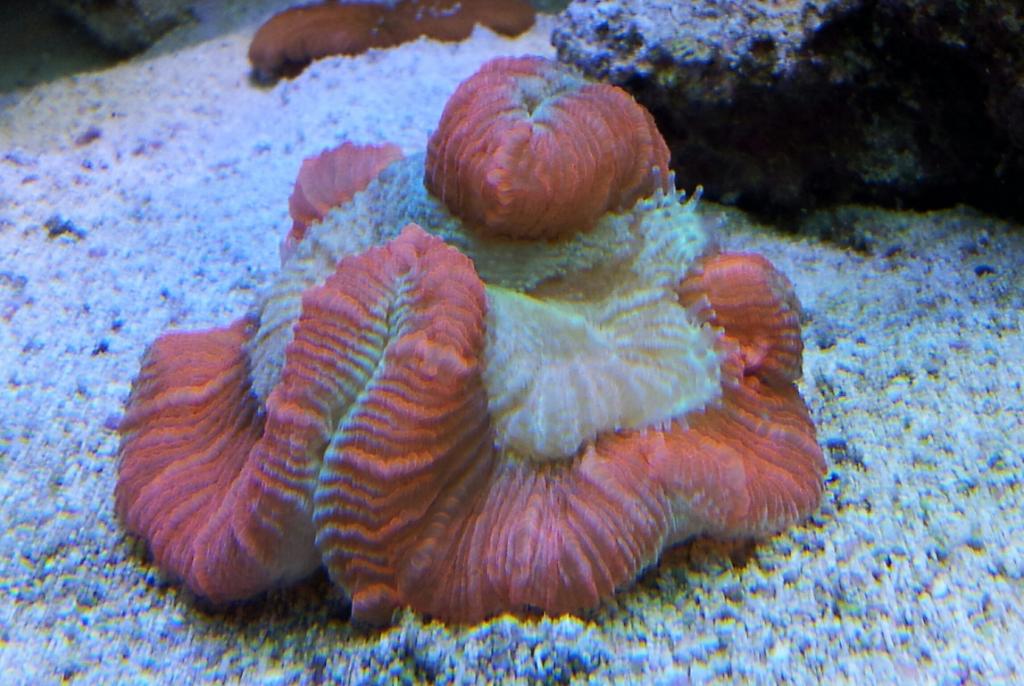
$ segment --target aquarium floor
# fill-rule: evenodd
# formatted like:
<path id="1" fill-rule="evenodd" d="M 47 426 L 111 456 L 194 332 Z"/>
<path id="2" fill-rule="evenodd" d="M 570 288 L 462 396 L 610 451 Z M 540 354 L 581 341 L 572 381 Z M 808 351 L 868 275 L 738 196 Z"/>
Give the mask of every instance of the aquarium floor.
<path id="1" fill-rule="evenodd" d="M 245 684 L 426 682 L 577 683 L 987 683 L 1024 679 L 1024 618 L 1020 598 L 1024 573 L 1022 276 L 1024 231 L 964 207 L 923 214 L 849 207 L 835 216 L 871 238 L 868 252 L 756 225 L 737 213 L 706 204 L 704 212 L 720 215 L 724 245 L 766 253 L 792 280 L 805 308 L 806 371 L 802 383 L 831 466 L 821 509 L 808 522 L 754 546 L 700 541 L 680 547 L 591 617 L 520 620 L 504 617 L 476 626 L 447 626 L 404 612 L 391 629 L 368 631 L 345 622 L 339 598 L 322 576 L 240 607 L 213 613 L 155 572 L 139 543 L 124 535 L 113 513 L 118 420 L 145 347 L 165 329 L 222 326 L 245 312 L 278 268 L 278 245 L 288 229 L 288 199 L 301 159 L 342 141 L 394 141 L 408 153 L 422 149 L 455 85 L 493 55 L 553 52 L 547 42 L 551 19 L 515 41 L 479 29 L 467 42 L 453 45 L 422 41 L 358 57 L 321 60 L 296 79 L 263 90 L 248 83 L 247 41 L 274 3 L 231 0 L 201 25 L 174 33 L 145 55 L 105 70 L 63 77 L 7 95 L 0 110 L 0 594 L 0 682 L 7 684 L 240 682 Z"/>

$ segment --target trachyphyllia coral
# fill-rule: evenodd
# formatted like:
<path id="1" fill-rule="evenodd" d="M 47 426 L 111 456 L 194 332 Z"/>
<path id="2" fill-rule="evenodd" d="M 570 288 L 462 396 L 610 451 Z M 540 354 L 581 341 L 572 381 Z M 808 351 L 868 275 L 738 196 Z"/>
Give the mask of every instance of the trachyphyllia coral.
<path id="1" fill-rule="evenodd" d="M 296 223 L 278 276 L 252 315 L 223 330 L 163 335 L 145 357 L 124 421 L 116 506 L 126 526 L 149 542 L 158 565 L 202 595 L 221 603 L 300 578 L 320 564 L 351 595 L 355 619 L 385 623 L 400 605 L 451 620 L 474 621 L 497 612 L 533 609 L 553 613 L 589 609 L 628 583 L 667 546 L 700 533 L 742 538 L 774 533 L 809 513 L 819 501 L 824 464 L 806 408 L 794 385 L 802 366 L 798 306 L 790 283 L 761 256 L 714 251 L 692 201 L 666 190 L 667 159 L 645 111 L 627 146 L 608 150 L 594 126 L 560 128 L 561 147 L 523 145 L 514 154 L 522 168 L 546 169 L 556 180 L 561 163 L 570 193 L 599 199 L 580 214 L 534 199 L 493 214 L 507 230 L 490 231 L 465 215 L 466 206 L 487 207 L 508 160 L 502 137 L 493 147 L 446 142 L 427 154 L 400 158 L 386 148 L 343 147 L 304 166 L 293 205 Z M 487 84 L 506 83 L 486 100 L 501 103 L 569 84 L 576 95 L 589 86 L 541 58 L 498 59 L 481 69 Z M 457 131 L 480 120 L 466 95 L 455 95 L 439 128 Z M 572 116 L 589 123 L 606 117 L 604 97 L 575 99 Z M 579 151 L 593 156 L 591 169 L 612 169 L 612 177 L 588 176 Z M 339 159 L 357 160 L 357 174 L 336 174 Z"/>

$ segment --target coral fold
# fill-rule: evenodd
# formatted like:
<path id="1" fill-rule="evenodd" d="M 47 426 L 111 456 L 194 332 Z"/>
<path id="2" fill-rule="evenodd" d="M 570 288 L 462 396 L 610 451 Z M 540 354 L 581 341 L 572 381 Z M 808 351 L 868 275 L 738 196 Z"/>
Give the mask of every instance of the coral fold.
<path id="1" fill-rule="evenodd" d="M 825 465 L 809 413 L 793 382 L 799 377 L 802 353 L 799 325 L 799 307 L 789 281 L 761 255 L 726 253 L 703 258 L 679 285 L 680 302 L 699 311 L 699 317 L 724 329 L 721 344 L 727 352 L 723 367 L 723 389 L 720 404 L 687 416 L 685 425 L 677 421 L 664 433 L 663 476 L 682 503 L 682 511 L 702 533 L 723 536 L 753 536 L 775 533 L 810 513 L 819 501 Z"/>
<path id="2" fill-rule="evenodd" d="M 338 419 L 314 496 L 314 519 L 318 544 L 329 572 L 351 593 L 354 618 L 384 622 L 403 600 L 397 587 L 396 571 L 412 562 L 415 547 L 430 528 L 459 515 L 473 487 L 490 467 L 490 434 L 481 376 L 485 296 L 470 260 L 412 224 L 392 243 L 343 260 L 324 284 L 306 293 L 292 348 L 308 348 L 316 358 L 330 360 L 331 369 L 318 384 L 338 386 L 332 394 L 352 396 L 352 402 Z"/>
<path id="3" fill-rule="evenodd" d="M 254 322 L 245 317 L 229 327 L 203 332 L 173 333 L 160 337 L 148 351 L 119 429 L 123 435 L 115 507 L 129 530 L 148 540 L 157 565 L 175 578 L 182 579 L 193 591 L 216 602 L 239 599 L 307 575 L 320 564 L 301 491 L 286 473 L 283 480 L 271 471 L 272 466 L 257 462 L 265 452 L 259 444 L 265 439 L 260 409 L 249 391 L 248 364 L 244 346 L 254 331 Z"/>
<path id="4" fill-rule="evenodd" d="M 671 501 L 664 486 L 651 478 L 650 451 L 644 449 L 645 439 L 636 434 L 625 440 L 613 434 L 599 440 L 571 462 L 540 465 L 506 458 L 491 475 L 485 488 L 473 495 L 470 509 L 446 528 L 427 533 L 422 546 L 443 563 L 428 569 L 413 567 L 406 570 L 401 579 L 406 601 L 415 609 L 452 620 L 476 621 L 500 611 L 543 611 L 551 615 L 594 607 L 618 588 L 628 584 L 644 566 L 656 559 L 670 530 Z"/>
<path id="5" fill-rule="evenodd" d="M 723 327 L 739 345 L 747 372 L 784 382 L 794 381 L 800 377 L 803 347 L 799 325 L 800 307 L 789 280 L 763 256 L 747 253 L 723 253 L 706 258 L 678 285 L 680 303 L 692 307 L 702 296 L 711 309 L 704 318 L 715 326 Z"/>

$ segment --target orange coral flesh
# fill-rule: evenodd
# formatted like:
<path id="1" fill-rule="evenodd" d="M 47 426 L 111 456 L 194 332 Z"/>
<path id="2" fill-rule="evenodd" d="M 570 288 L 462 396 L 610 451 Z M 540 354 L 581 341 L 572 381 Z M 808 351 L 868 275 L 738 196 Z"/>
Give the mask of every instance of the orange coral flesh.
<path id="1" fill-rule="evenodd" d="M 748 253 L 724 253 L 704 258 L 679 285 L 678 292 L 681 305 L 700 308 L 706 303 L 713 309 L 703 317 L 713 325 L 722 327 L 739 345 L 746 374 L 752 373 L 781 382 L 793 381 L 800 377 L 803 348 L 799 323 L 800 307 L 789 280 L 761 255 Z"/>
<path id="2" fill-rule="evenodd" d="M 397 587 L 397 571 L 409 564 L 415 545 L 431 528 L 457 517 L 491 465 L 491 437 L 481 376 L 485 299 L 483 287 L 469 259 L 412 224 L 395 241 L 341 261 L 336 272 L 321 286 L 310 290 L 303 296 L 303 313 L 288 351 L 303 350 L 316 359 L 329 360 L 330 370 L 312 382 L 321 385 L 354 385 L 360 389 L 355 403 L 339 418 L 335 436 L 327 450 L 313 501 L 318 544 L 330 574 L 350 592 L 355 619 L 384 622 L 403 599 Z"/>
<path id="3" fill-rule="evenodd" d="M 491 475 L 486 487 L 474 495 L 466 512 L 425 533 L 416 563 L 403 570 L 400 583 L 404 600 L 416 610 L 454 621 L 476 621 L 500 611 L 538 610 L 554 615 L 592 607 L 634 579 L 639 570 L 657 557 L 670 529 L 670 497 L 661 483 L 651 478 L 650 451 L 645 449 L 646 438 L 637 433 L 625 438 L 609 433 L 568 463 L 538 464 L 506 458 Z"/>
<path id="4" fill-rule="evenodd" d="M 725 328 L 721 343 L 729 351 L 723 366 L 723 394 L 719 405 L 685 417 L 685 425 L 676 420 L 666 432 L 657 470 L 669 488 L 685 503 L 683 516 L 695 520 L 691 526 L 701 533 L 723 536 L 754 536 L 776 532 L 812 511 L 819 501 L 825 465 L 809 413 L 793 382 L 800 374 L 802 349 L 797 302 L 789 282 L 764 257 L 748 254 L 722 254 L 704 258 L 679 285 L 680 302 L 699 311 L 708 322 Z"/>
<path id="5" fill-rule="evenodd" d="M 166 334 L 156 341 L 147 354 L 119 429 L 123 435 L 115 508 L 129 530 L 148 540 L 158 567 L 216 603 L 248 597 L 276 584 L 294 580 L 311 572 L 319 564 L 308 516 L 289 494 L 296 488 L 288 479 L 284 485 L 249 456 L 261 438 L 263 423 L 256 400 L 249 391 L 248 359 L 243 346 L 253 334 L 255 323 L 246 317 L 225 328 L 202 332 Z"/>
<path id="6" fill-rule="evenodd" d="M 354 618 L 383 622 L 400 600 L 395 591 L 395 568 L 405 564 L 418 534 L 462 505 L 490 467 L 490 431 L 480 370 L 486 296 L 470 260 L 413 224 L 388 245 L 342 261 L 325 284 L 306 293 L 280 380 L 267 399 L 264 421 L 250 387 L 246 346 L 256 324 L 246 318 L 225 329 L 164 335 L 154 344 L 145 361 L 120 428 L 124 435 L 116 507 L 129 530 L 147 539 L 159 566 L 214 603 L 240 599 L 309 573 L 322 561 L 352 595 Z"/>
<path id="7" fill-rule="evenodd" d="M 280 75 L 294 76 L 313 60 L 330 55 L 357 55 L 371 48 L 388 48 L 423 36 L 446 41 L 458 41 L 469 37 L 476 22 L 505 35 L 517 35 L 529 29 L 534 23 L 534 11 L 528 0 L 399 0 L 393 3 L 369 2 L 327 3 L 290 8 L 273 16 L 257 30 L 249 49 L 249 59 L 257 75 L 264 78 Z"/>
<path id="8" fill-rule="evenodd" d="M 592 607 L 632 580 L 643 567 L 655 560 L 664 546 L 699 533 L 730 537 L 747 537 L 773 533 L 807 515 L 818 503 L 825 466 L 808 412 L 792 381 L 799 377 L 801 350 L 796 300 L 788 281 L 759 255 L 722 254 L 704 259 L 679 286 L 680 299 L 706 320 L 725 329 L 719 343 L 727 350 L 723 368 L 724 390 L 719 404 L 675 421 L 665 430 L 606 432 L 569 462 L 537 464 L 504 455 L 466 512 L 424 535 L 413 564 L 401 571 L 401 599 L 419 611 L 452 620 L 475 621 L 500 611 L 534 609 L 554 614 Z"/>
<path id="9" fill-rule="evenodd" d="M 389 143 L 377 145 L 360 145 L 346 142 L 341 145 L 304 160 L 300 168 L 292 194 L 289 199 L 289 212 L 293 222 L 292 228 L 281 247 L 282 260 L 287 259 L 304 237 L 308 226 L 322 219 L 329 210 L 347 202 L 357 193 L 365 189 L 374 178 L 388 165 L 402 157 L 401 149 L 396 145 Z"/>
<path id="10" fill-rule="evenodd" d="M 697 533 L 727 537 L 754 537 L 777 532 L 811 512 L 819 501 L 825 465 L 807 409 L 794 386 L 772 386 L 756 375 L 744 376 L 738 353 L 733 353 L 727 365 L 733 377 L 726 381 L 720 406 L 687 416 L 685 425 L 676 420 L 664 434 L 664 444 L 655 471 L 678 500 L 676 518 L 687 523 L 681 537 Z"/>
<path id="11" fill-rule="evenodd" d="M 399 604 L 449 620 L 475 621 L 497 612 L 535 609 L 554 614 L 592 607 L 632 580 L 668 544 L 696 534 L 743 537 L 773 533 L 803 517 L 818 504 L 825 466 L 806 407 L 793 384 L 800 371 L 799 323 L 792 288 L 767 260 L 755 255 L 722 254 L 703 258 L 678 285 L 680 301 L 708 323 L 723 328 L 723 391 L 719 404 L 675 420 L 664 430 L 605 432 L 569 460 L 541 464 L 495 452 L 481 376 L 485 295 L 469 259 L 413 225 L 387 245 L 342 260 L 324 284 L 306 293 L 280 378 L 262 412 L 249 390 L 247 346 L 256 323 L 247 318 L 221 330 L 163 335 L 150 348 L 128 404 L 116 495 L 118 512 L 130 530 L 146 538 L 160 567 L 215 603 L 238 599 L 307 574 L 320 563 L 351 593 L 355 619 L 384 623 Z"/>
<path id="12" fill-rule="evenodd" d="M 625 208 L 658 189 L 669 190 L 669 151 L 650 114 L 623 90 L 609 85 L 589 83 L 556 63 L 540 57 L 495 58 L 460 85 L 446 105 L 437 129 L 429 141 L 424 181 L 429 191 L 445 203 L 450 211 L 484 235 L 517 238 L 560 238 L 591 227 L 604 212 Z"/>

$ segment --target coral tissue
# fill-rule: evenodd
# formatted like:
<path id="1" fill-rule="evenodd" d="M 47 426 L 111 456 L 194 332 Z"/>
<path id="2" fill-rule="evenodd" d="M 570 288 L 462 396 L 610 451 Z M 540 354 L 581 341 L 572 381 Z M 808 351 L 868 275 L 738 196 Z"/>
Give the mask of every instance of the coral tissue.
<path id="1" fill-rule="evenodd" d="M 394 0 L 390 2 L 329 2 L 291 8 L 275 15 L 259 28 L 250 44 L 249 59 L 257 76 L 267 80 L 281 75 L 294 76 L 313 60 L 332 55 L 355 55 L 372 48 L 388 48 L 423 36 L 444 41 L 461 41 L 468 37 L 477 23 L 504 35 L 515 36 L 529 29 L 534 23 L 534 11 L 528 0 Z"/>
<path id="2" fill-rule="evenodd" d="M 403 605 L 449 621 L 475 621 L 500 612 L 577 612 L 596 606 L 635 579 L 665 548 L 699 534 L 745 539 L 776 533 L 815 510 L 825 468 L 809 413 L 795 386 L 803 364 L 798 303 L 788 280 L 758 254 L 718 252 L 706 234 L 696 203 L 672 189 L 666 150 L 648 114 L 620 89 L 589 84 L 551 61 L 528 57 L 493 60 L 462 85 L 449 103 L 426 153 L 401 157 L 395 147 L 345 144 L 303 164 L 290 207 L 294 221 L 279 275 L 250 313 L 223 329 L 164 334 L 146 352 L 123 419 L 116 507 L 127 529 L 146 540 L 160 569 L 216 603 L 238 600 L 300 579 L 322 565 L 351 598 L 355 619 L 384 624 Z"/>
<path id="3" fill-rule="evenodd" d="M 292 194 L 289 199 L 289 211 L 293 221 L 292 229 L 282 245 L 282 256 L 287 256 L 302 239 L 308 226 L 321 219 L 333 207 L 345 204 L 358 192 L 362 190 L 389 164 L 402 156 L 399 146 L 388 143 L 377 145 L 357 145 L 347 142 L 339 146 L 307 159 L 302 163 Z"/>
<path id="4" fill-rule="evenodd" d="M 524 238 L 557 238 L 589 227 L 605 212 L 631 206 L 638 198 L 651 195 L 656 189 L 669 190 L 669 152 L 649 112 L 620 88 L 588 82 L 541 57 L 494 59 L 460 86 L 447 104 L 438 127 L 428 143 L 425 179 L 427 188 L 468 224 L 487 234 Z"/>

